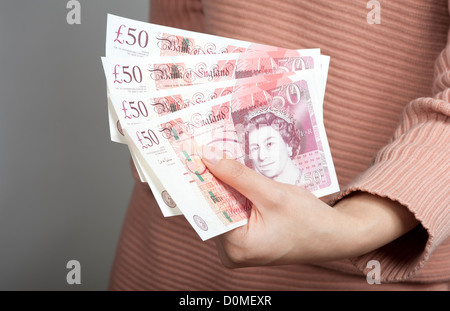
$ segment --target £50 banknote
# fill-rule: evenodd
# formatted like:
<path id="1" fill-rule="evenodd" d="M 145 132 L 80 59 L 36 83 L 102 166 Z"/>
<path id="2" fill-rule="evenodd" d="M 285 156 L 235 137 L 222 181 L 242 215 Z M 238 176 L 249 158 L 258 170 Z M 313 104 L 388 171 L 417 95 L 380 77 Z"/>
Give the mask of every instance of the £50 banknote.
<path id="1" fill-rule="evenodd" d="M 162 89 L 187 86 L 233 79 L 248 79 L 253 77 L 301 70 L 304 65 L 308 69 L 314 69 L 320 72 L 320 68 L 315 65 L 317 53 L 315 49 L 302 51 L 301 55 L 296 51 L 283 50 L 272 52 L 258 52 L 209 55 L 138 58 L 121 58 L 107 57 L 103 58 L 104 68 L 110 92 L 154 92 Z"/>
<path id="2" fill-rule="evenodd" d="M 122 57 L 142 57 L 196 55 L 223 54 L 234 53 L 242 53 L 254 51 L 275 51 L 281 48 L 273 46 L 202 33 L 191 31 L 134 20 L 118 16 L 112 14 L 108 14 L 107 19 L 105 52 L 107 57 L 113 56 Z"/>

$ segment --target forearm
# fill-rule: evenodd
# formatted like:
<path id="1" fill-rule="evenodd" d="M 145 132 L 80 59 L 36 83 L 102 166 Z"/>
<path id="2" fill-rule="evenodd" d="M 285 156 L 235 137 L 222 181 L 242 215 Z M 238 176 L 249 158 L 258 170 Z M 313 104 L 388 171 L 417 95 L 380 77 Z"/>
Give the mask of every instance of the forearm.
<path id="1" fill-rule="evenodd" d="M 302 203 L 299 212 L 298 223 L 291 225 L 295 230 L 293 245 L 292 249 L 283 256 L 273 261 L 272 264 L 283 264 L 316 263 L 350 258 L 362 255 L 379 248 L 391 242 L 414 228 L 418 223 L 413 214 L 405 207 L 397 202 L 364 192 L 356 192 L 341 200 L 332 208 L 325 204 L 314 203 L 314 198 L 306 209 Z M 287 195 L 286 198 L 293 197 L 299 197 L 294 195 Z M 289 202 L 283 202 L 289 205 Z M 279 232 L 286 235 L 287 233 Z"/>
<path id="2" fill-rule="evenodd" d="M 411 212 L 404 206 L 397 202 L 364 192 L 356 192 L 351 195 L 346 197 L 337 203 L 332 211 L 334 222 L 334 238 L 329 244 L 330 252 L 335 253 L 336 259 L 345 258 L 349 258 L 362 255 L 391 242 L 411 230 L 419 223 Z"/>

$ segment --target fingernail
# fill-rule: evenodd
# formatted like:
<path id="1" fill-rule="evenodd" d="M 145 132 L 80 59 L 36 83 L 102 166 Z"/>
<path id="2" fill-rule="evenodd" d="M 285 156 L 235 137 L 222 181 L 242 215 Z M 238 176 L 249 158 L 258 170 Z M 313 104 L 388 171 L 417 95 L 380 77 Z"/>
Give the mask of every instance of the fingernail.
<path id="1" fill-rule="evenodd" d="M 201 156 L 204 161 L 208 162 L 208 164 L 215 165 L 223 158 L 223 151 L 219 150 L 216 148 L 212 146 L 202 146 L 202 154 Z"/>

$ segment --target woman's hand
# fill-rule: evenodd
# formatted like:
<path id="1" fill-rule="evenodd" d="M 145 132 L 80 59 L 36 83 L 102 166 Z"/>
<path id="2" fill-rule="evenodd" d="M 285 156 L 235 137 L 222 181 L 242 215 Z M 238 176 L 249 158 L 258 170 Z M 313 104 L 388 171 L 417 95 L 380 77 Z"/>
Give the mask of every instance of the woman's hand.
<path id="1" fill-rule="evenodd" d="M 222 152 L 204 146 L 203 151 L 203 161 L 212 174 L 244 195 L 253 203 L 251 214 L 247 225 L 240 227 L 215 238 L 219 254 L 223 264 L 228 267 L 310 263 L 347 258 L 364 254 L 392 241 L 417 225 L 417 221 L 407 208 L 396 202 L 366 193 L 359 192 L 342 200 L 333 208 L 317 198 L 310 192 L 300 187 L 276 182 L 233 160 L 223 158 Z"/>

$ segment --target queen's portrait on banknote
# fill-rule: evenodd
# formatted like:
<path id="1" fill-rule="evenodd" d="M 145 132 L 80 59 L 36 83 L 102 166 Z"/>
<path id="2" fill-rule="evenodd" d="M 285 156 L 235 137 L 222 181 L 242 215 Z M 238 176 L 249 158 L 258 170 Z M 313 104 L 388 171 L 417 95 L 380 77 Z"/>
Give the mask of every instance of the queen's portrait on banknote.
<path id="1" fill-rule="evenodd" d="M 247 166 L 252 167 L 260 173 L 268 177 L 280 182 L 298 185 L 304 184 L 304 180 L 302 172 L 293 159 L 300 152 L 300 140 L 299 130 L 295 127 L 295 122 L 286 111 L 265 107 L 250 110 L 246 117 L 246 121 L 244 125 L 245 133 L 245 151 L 248 156 Z"/>

